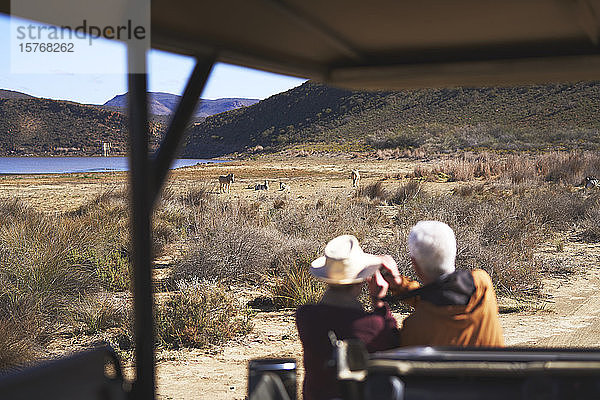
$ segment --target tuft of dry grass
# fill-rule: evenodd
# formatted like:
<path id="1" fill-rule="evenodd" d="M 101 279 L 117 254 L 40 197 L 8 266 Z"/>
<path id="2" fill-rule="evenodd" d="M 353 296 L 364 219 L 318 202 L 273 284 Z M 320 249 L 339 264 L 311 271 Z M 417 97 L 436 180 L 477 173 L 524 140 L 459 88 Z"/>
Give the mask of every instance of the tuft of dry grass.
<path id="1" fill-rule="evenodd" d="M 293 262 L 286 268 L 285 272 L 273 278 L 274 283 L 270 290 L 276 306 L 282 308 L 295 308 L 301 305 L 318 302 L 321 298 L 324 292 L 324 285 L 318 281 L 310 274 L 307 262 Z"/>
<path id="2" fill-rule="evenodd" d="M 95 334 L 110 328 L 124 326 L 127 320 L 127 310 L 120 304 L 108 293 L 101 292 L 85 296 L 68 305 L 66 311 L 66 318 L 72 327 L 78 332 L 86 334 Z"/>
<path id="3" fill-rule="evenodd" d="M 403 204 L 410 201 L 415 200 L 420 194 L 422 190 L 422 183 L 416 180 L 412 180 L 406 184 L 398 187 L 393 191 L 389 193 L 387 201 L 392 204 Z"/>
<path id="4" fill-rule="evenodd" d="M 29 334 L 32 330 L 23 323 L 8 319 L 0 319 L 0 372 L 8 372 L 24 366 L 39 357 L 42 350 L 38 343 Z"/>
<path id="5" fill-rule="evenodd" d="M 361 185 L 356 192 L 356 197 L 366 197 L 373 200 L 377 200 L 382 201 L 387 198 L 387 194 L 384 189 L 383 182 L 379 181 L 365 185 Z"/>

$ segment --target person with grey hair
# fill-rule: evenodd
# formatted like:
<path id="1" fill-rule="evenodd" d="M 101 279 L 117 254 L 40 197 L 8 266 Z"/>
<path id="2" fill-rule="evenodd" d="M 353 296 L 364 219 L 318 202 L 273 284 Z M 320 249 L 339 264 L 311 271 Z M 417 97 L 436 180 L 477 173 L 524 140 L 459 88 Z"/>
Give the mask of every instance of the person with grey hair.
<path id="1" fill-rule="evenodd" d="M 498 347 L 505 345 L 499 321 L 497 301 L 490 277 L 486 272 L 480 269 L 470 271 L 454 269 L 457 249 L 454 232 L 447 224 L 437 221 L 420 221 L 411 230 L 408 237 L 408 248 L 415 273 L 422 284 L 400 275 L 397 269 L 389 264 L 383 265 L 384 279 L 373 279 L 374 284 L 380 285 L 378 293 L 386 298 L 398 298 L 414 307 L 413 313 L 404 320 L 400 332 L 400 346 L 428 345 L 433 346 L 475 346 Z M 388 291 L 392 294 L 385 296 Z"/>

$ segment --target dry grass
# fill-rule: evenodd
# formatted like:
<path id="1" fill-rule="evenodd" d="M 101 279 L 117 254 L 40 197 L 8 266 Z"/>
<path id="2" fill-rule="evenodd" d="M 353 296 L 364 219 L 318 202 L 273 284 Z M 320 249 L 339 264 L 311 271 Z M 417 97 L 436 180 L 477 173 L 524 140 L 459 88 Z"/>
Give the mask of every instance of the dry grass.
<path id="1" fill-rule="evenodd" d="M 489 154 L 449 160 L 436 170 L 421 170 L 413 175 L 439 180 L 468 180 L 456 188 L 453 195 L 436 195 L 428 193 L 421 181 L 416 179 L 397 187 L 378 182 L 360 187 L 356 197 L 326 197 L 300 202 L 291 196 L 267 197 L 244 201 L 214 196 L 207 186 L 197 186 L 182 194 L 166 191 L 154 216 L 155 254 L 163 254 L 175 247 L 184 254 L 175 265 L 173 287 L 182 280 L 170 300 L 159 306 L 158 319 L 161 343 L 167 347 L 211 345 L 245 333 L 249 328 L 249 317 L 245 311 L 235 314 L 239 306 L 221 285 L 207 282 L 223 281 L 268 288 L 277 307 L 293 307 L 318 300 L 324 288 L 308 274 L 308 263 L 321 254 L 327 241 L 341 234 L 356 235 L 367 252 L 393 254 L 405 274 L 412 275 L 406 248 L 406 236 L 411 226 L 422 218 L 445 221 L 456 230 L 459 247 L 457 265 L 462 268 L 482 268 L 488 270 L 500 294 L 536 295 L 543 273 L 569 271 L 568 266 L 548 263 L 535 257 L 536 247 L 576 231 L 580 240 L 595 242 L 600 240 L 600 193 L 573 188 L 585 175 L 598 175 L 599 158 L 596 153 L 551 153 L 539 156 L 521 155 L 500 156 Z M 44 346 L 66 327 L 76 334 L 92 334 L 120 329 L 128 333 L 127 312 L 112 301 L 113 292 L 127 290 L 129 286 L 128 202 L 126 193 L 113 190 L 105 193 L 76 211 L 62 214 L 42 214 L 17 201 L 0 202 L 0 368 L 26 363 L 44 353 Z M 382 213 L 379 203 L 388 203 L 387 211 L 395 209 L 393 219 Z M 222 314 L 208 315 L 209 310 Z"/>
<path id="2" fill-rule="evenodd" d="M 370 183 L 365 185 L 361 185 L 356 192 L 356 197 L 366 197 L 370 199 L 375 200 L 382 201 L 388 197 L 387 193 L 385 192 L 383 182 L 377 181 L 378 182 Z"/>
<path id="3" fill-rule="evenodd" d="M 546 181 L 574 185 L 579 185 L 586 176 L 600 174 L 600 156 L 598 152 L 572 151 L 570 152 L 550 152 L 535 156 L 524 154 L 516 154 L 505 156 L 489 153 L 464 153 L 459 157 L 446 160 L 432 167 L 417 166 L 408 177 L 424 178 L 430 180 L 436 180 L 440 175 L 445 176 L 452 181 L 469 181 L 477 179 L 500 179 L 514 184 L 540 182 Z"/>
<path id="4" fill-rule="evenodd" d="M 78 332 L 86 334 L 95 334 L 110 328 L 120 327 L 126 324 L 128 315 L 128 311 L 124 305 L 116 300 L 108 293 L 96 293 L 81 298 L 77 301 L 69 305 L 66 311 L 66 318 L 72 327 Z"/>
<path id="5" fill-rule="evenodd" d="M 337 199 L 320 199 L 313 203 L 303 204 L 288 202 L 229 202 L 214 198 L 197 207 L 189 209 L 190 219 L 194 221 L 190 228 L 187 243 L 188 251 L 185 258 L 175 267 L 174 280 L 196 277 L 207 279 L 214 278 L 219 280 L 226 279 L 240 283 L 257 283 L 263 281 L 266 276 L 272 276 L 286 270 L 292 264 L 316 255 L 325 243 L 335 236 L 347 233 L 353 234 L 360 238 L 366 237 L 374 225 L 380 224 L 381 214 L 373 206 L 360 202 Z"/>
<path id="6" fill-rule="evenodd" d="M 301 263 L 295 262 L 288 266 L 286 272 L 273 278 L 274 283 L 271 289 L 271 294 L 277 307 L 284 308 L 295 308 L 301 305 L 318 302 L 324 293 L 324 285 L 312 277 L 309 271 L 309 266 L 308 262 Z"/>

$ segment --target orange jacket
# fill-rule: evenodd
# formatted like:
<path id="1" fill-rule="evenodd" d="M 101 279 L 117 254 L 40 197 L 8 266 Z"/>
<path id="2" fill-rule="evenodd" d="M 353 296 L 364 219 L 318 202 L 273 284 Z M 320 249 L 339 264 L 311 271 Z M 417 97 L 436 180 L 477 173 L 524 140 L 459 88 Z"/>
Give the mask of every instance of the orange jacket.
<path id="1" fill-rule="evenodd" d="M 415 308 L 414 312 L 403 321 L 403 325 L 400 331 L 400 346 L 411 346 L 425 345 L 434 346 L 475 346 L 498 347 L 504 346 L 503 332 L 499 322 L 497 301 L 490 277 L 485 271 L 478 269 L 471 271 L 475 287 L 475 291 L 466 305 L 460 305 L 438 306 L 417 297 L 405 301 Z M 401 287 L 394 290 L 394 294 L 401 294 L 419 287 L 419 283 L 404 277 Z"/>

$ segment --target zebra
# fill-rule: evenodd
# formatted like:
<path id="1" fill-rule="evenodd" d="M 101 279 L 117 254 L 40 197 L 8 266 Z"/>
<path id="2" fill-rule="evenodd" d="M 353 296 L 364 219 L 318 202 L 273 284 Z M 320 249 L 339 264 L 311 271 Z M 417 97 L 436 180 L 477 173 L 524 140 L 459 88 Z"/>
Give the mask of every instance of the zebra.
<path id="1" fill-rule="evenodd" d="M 358 170 L 352 170 L 351 174 L 352 184 L 353 187 L 358 187 L 360 180 L 360 175 Z"/>
<path id="2" fill-rule="evenodd" d="M 584 180 L 584 188 L 587 189 L 600 188 L 600 180 L 597 178 L 593 176 L 587 176 Z"/>
<path id="3" fill-rule="evenodd" d="M 256 191 L 261 190 L 269 190 L 269 184 L 267 180 L 266 181 L 265 179 L 264 184 L 256 184 L 254 188 Z"/>
<path id="4" fill-rule="evenodd" d="M 226 191 L 226 192 L 230 192 L 230 187 L 231 183 L 234 183 L 234 175 L 235 174 L 231 173 L 227 175 L 222 175 L 218 178 L 220 186 L 219 187 L 219 192 Z"/>

